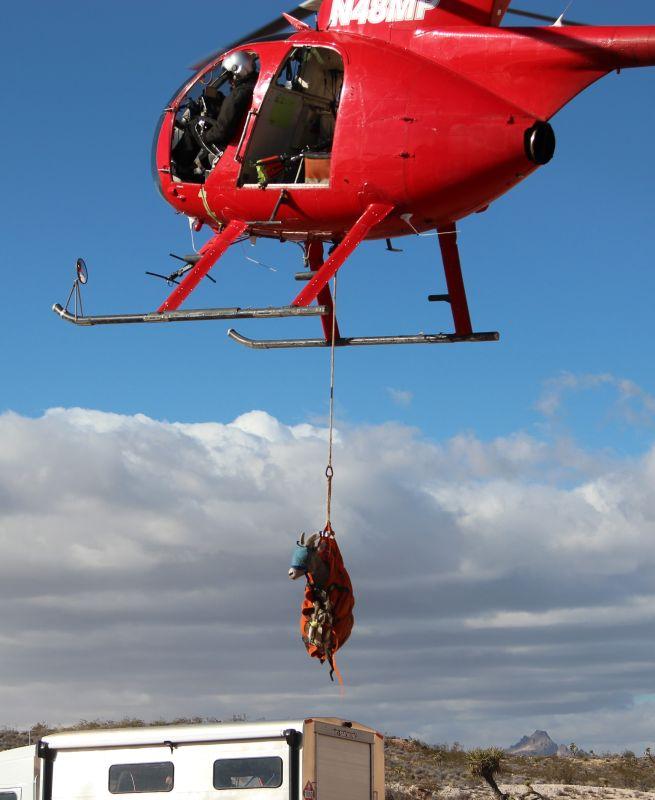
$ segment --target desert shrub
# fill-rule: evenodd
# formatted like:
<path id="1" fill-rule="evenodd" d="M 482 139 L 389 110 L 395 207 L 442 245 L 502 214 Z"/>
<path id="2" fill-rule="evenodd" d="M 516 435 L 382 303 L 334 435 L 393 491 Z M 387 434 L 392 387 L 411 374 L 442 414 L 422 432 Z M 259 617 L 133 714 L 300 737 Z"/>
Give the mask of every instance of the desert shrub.
<path id="1" fill-rule="evenodd" d="M 502 793 L 497 784 L 495 778 L 501 772 L 505 755 L 503 750 L 496 748 L 489 748 L 487 749 L 477 749 L 473 750 L 468 753 L 468 764 L 471 775 L 475 777 L 482 778 L 489 786 L 499 800 L 508 800 L 509 796 Z"/>

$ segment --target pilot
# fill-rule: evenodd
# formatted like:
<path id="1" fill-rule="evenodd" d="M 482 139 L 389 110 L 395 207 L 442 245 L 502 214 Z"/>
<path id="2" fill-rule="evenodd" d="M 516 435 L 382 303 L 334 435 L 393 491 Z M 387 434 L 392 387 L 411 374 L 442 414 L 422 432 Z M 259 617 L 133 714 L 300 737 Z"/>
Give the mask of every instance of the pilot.
<path id="1" fill-rule="evenodd" d="M 219 116 L 221 106 L 225 99 L 223 95 L 215 86 L 208 85 L 198 100 L 188 99 L 183 115 L 176 122 L 176 131 L 177 137 L 174 141 L 172 156 L 176 169 L 176 174 L 180 179 L 192 181 L 199 180 L 205 168 L 210 166 L 199 161 L 203 153 L 194 129 L 197 122 L 206 118 L 214 120 Z"/>
<path id="2" fill-rule="evenodd" d="M 211 145 L 223 151 L 237 133 L 245 115 L 251 105 L 255 86 L 258 78 L 255 59 L 253 55 L 242 51 L 238 51 L 228 56 L 223 63 L 223 69 L 231 74 L 232 90 L 223 102 L 215 122 L 203 137 L 206 144 Z"/>

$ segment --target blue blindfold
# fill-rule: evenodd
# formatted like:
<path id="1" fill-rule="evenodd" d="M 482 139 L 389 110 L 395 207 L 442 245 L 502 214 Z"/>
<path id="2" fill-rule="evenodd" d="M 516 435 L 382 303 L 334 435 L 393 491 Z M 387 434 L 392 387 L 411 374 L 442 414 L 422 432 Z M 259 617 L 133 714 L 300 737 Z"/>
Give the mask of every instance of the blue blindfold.
<path id="1" fill-rule="evenodd" d="M 310 554 L 309 548 L 299 545 L 294 550 L 291 561 L 291 567 L 298 570 L 305 571 L 307 570 Z"/>

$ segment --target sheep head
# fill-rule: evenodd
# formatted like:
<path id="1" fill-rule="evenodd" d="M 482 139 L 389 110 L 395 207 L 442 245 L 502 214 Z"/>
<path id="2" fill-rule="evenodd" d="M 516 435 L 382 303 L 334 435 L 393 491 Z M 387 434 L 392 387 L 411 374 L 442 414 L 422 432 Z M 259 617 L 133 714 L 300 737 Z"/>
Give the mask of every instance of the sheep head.
<path id="1" fill-rule="evenodd" d="M 315 581 L 320 586 L 327 577 L 327 566 L 320 556 L 320 551 L 322 547 L 321 535 L 317 533 L 311 535 L 306 541 L 304 532 L 303 533 L 293 553 L 291 566 L 287 574 L 291 580 L 295 580 L 310 573 Z"/>

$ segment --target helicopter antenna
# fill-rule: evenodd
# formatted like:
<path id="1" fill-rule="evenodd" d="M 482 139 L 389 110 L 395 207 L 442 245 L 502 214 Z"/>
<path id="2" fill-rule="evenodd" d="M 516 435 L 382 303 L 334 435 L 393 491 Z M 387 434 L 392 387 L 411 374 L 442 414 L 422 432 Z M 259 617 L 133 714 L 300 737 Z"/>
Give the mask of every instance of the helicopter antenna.
<path id="1" fill-rule="evenodd" d="M 242 252 L 245 259 L 247 261 L 274 273 L 278 272 L 277 268 L 270 265 L 254 258 L 255 257 L 248 256 L 245 247 L 245 239 L 241 243 Z M 253 248 L 256 243 L 256 239 L 250 238 L 250 244 Z"/>
<path id="2" fill-rule="evenodd" d="M 200 259 L 200 255 L 196 251 L 193 255 L 179 256 L 173 253 L 169 253 L 170 257 L 178 261 L 183 262 L 183 266 L 168 275 L 164 275 L 150 271 L 144 273 L 149 276 L 159 278 L 166 281 L 170 285 L 179 285 L 182 278 L 193 269 Z M 217 281 L 208 273 L 205 277 L 216 285 Z"/>
<path id="3" fill-rule="evenodd" d="M 570 1 L 561 15 L 557 19 L 554 23 L 552 27 L 560 27 L 564 26 L 565 22 L 565 17 L 568 12 L 573 4 L 574 0 L 570 0 Z"/>

